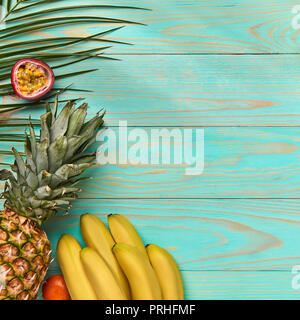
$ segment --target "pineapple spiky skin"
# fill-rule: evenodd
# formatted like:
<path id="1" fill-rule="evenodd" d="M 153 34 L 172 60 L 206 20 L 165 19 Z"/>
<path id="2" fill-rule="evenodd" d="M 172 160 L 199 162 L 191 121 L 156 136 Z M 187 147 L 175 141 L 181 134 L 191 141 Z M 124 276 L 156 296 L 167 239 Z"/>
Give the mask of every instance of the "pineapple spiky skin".
<path id="1" fill-rule="evenodd" d="M 0 299 L 19 300 L 30 300 L 36 298 L 41 284 L 45 277 L 48 267 L 50 263 L 51 245 L 45 232 L 41 230 L 36 222 L 28 218 L 19 215 L 13 211 L 8 209 L 0 212 Z"/>
<path id="2" fill-rule="evenodd" d="M 56 98 L 53 110 L 46 104 L 46 114 L 41 116 L 41 127 L 39 138 L 31 125 L 29 135 L 25 134 L 25 160 L 16 149 L 12 148 L 15 160 L 10 171 L 5 169 L 0 170 L 0 180 L 6 181 L 2 196 L 5 200 L 5 211 L 0 211 L 0 299 L 35 299 L 48 268 L 50 261 L 50 243 L 40 226 L 60 209 L 70 210 L 71 202 L 81 190 L 77 185 L 82 180 L 87 178 L 80 176 L 84 171 L 96 164 L 96 153 L 85 153 L 86 149 L 95 141 L 98 130 L 103 123 L 103 114 L 98 114 L 85 123 L 87 112 L 87 104 L 83 104 L 76 109 L 74 101 L 69 101 L 58 114 L 58 96 Z"/>

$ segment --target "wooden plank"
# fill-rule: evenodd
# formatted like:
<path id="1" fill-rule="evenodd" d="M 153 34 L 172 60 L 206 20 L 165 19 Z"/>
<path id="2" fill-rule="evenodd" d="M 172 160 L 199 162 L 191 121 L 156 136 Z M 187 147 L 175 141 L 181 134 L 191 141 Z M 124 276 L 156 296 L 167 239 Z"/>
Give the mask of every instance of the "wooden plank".
<path id="1" fill-rule="evenodd" d="M 185 286 L 186 299 L 206 300 L 207 299 L 242 300 L 255 299 L 259 300 L 272 299 L 280 299 L 278 300 L 292 299 L 299 300 L 299 290 L 292 289 L 292 280 L 295 275 L 288 272 L 280 272 L 276 271 L 270 272 L 228 272 L 224 271 L 220 272 L 200 272 L 202 271 L 188 272 L 182 272 L 184 280 Z"/>
<path id="2" fill-rule="evenodd" d="M 291 271 L 292 266 L 299 265 L 299 258 L 297 248 L 294 244 L 299 242 L 299 200 L 279 201 L 262 200 L 238 201 L 210 200 L 212 201 L 178 200 L 167 201 L 157 200 L 81 200 L 76 202 L 69 216 L 56 217 L 46 224 L 46 229 L 55 249 L 57 239 L 64 233 L 72 233 L 84 246 L 79 229 L 79 215 L 86 212 L 97 214 L 104 221 L 107 214 L 114 213 L 126 214 L 133 223 L 142 237 L 145 243 L 155 242 L 169 249 L 179 262 L 185 285 L 186 299 L 299 299 L 299 290 L 293 289 L 292 282 L 295 276 Z M 51 266 L 48 275 L 60 273 L 56 259 Z"/>
<path id="3" fill-rule="evenodd" d="M 79 231 L 79 215 L 85 212 L 93 212 L 103 219 L 107 213 L 126 213 L 137 229 L 145 242 L 155 242 L 169 249 L 180 264 L 185 285 L 186 299 L 299 299 L 299 290 L 293 289 L 292 282 L 295 276 L 289 268 L 292 264 L 298 265 L 299 257 L 292 257 L 279 258 L 278 252 L 284 255 L 291 254 L 291 249 L 297 255 L 297 246 L 292 245 L 299 242 L 299 219 L 298 215 L 299 201 L 223 201 L 194 201 L 190 200 L 162 201 L 105 200 L 85 201 L 76 201 L 71 215 L 56 217 L 45 225 L 46 230 L 55 250 L 57 241 L 62 233 L 72 233 L 83 244 Z M 232 257 L 231 269 L 224 265 L 214 270 L 206 270 L 208 266 L 205 256 L 211 264 L 213 259 L 210 252 L 217 251 L 224 256 L 231 250 L 236 252 L 239 263 Z M 198 267 L 203 270 L 193 270 L 193 264 L 184 264 L 184 259 L 196 259 L 200 256 L 202 260 Z M 56 258 L 50 267 L 48 276 L 60 273 Z M 238 254 L 238 250 L 247 248 L 254 251 L 251 255 L 246 249 L 244 255 Z M 220 264 L 222 259 L 219 255 L 214 261 Z M 243 230 L 248 236 L 248 241 L 242 237 Z M 267 251 L 274 257 L 269 259 Z M 254 253 L 259 247 L 261 252 Z M 263 246 L 270 248 L 264 251 Z M 282 246 L 277 245 L 282 240 Z M 247 264 L 252 266 L 244 268 Z"/>
<path id="4" fill-rule="evenodd" d="M 294 266 L 299 265 L 300 258 L 295 243 L 299 243 L 299 200 L 200 200 L 174 200 L 170 201 L 158 200 L 99 200 L 80 200 L 76 201 L 70 215 L 53 217 L 45 226 L 47 233 L 55 249 L 57 241 L 61 234 L 68 233 L 72 234 L 84 245 L 79 228 L 79 215 L 88 212 L 96 214 L 105 222 L 107 214 L 113 213 L 126 214 L 135 226 L 142 237 L 145 243 L 155 242 L 168 249 L 174 255 L 180 266 L 185 284 L 186 299 L 299 299 L 299 289 L 293 289 L 292 282 L 295 276 L 290 269 Z M 50 268 L 48 276 L 60 273 L 56 258 Z"/>
<path id="5" fill-rule="evenodd" d="M 228 300 L 255 299 L 259 300 L 272 299 L 278 299 L 282 300 L 289 299 L 299 300 L 299 290 L 293 289 L 291 283 L 294 276 L 288 272 L 223 272 L 197 272 L 183 272 L 185 287 L 186 299 L 193 299 L 201 300 L 212 299 L 223 299 Z"/>
<path id="6" fill-rule="evenodd" d="M 126 10 L 81 10 L 80 14 L 87 15 L 91 14 L 124 19 L 128 19 L 147 24 L 147 27 L 136 26 L 132 25 L 110 36 L 116 40 L 127 41 L 135 44 L 135 47 L 118 46 L 109 50 L 110 53 L 176 53 L 258 53 L 299 52 L 299 32 L 291 27 L 292 19 L 296 16 L 291 11 L 294 6 L 300 3 L 296 0 L 268 0 L 264 1 L 256 0 L 251 1 L 243 0 L 231 0 L 227 1 L 213 0 L 200 1 L 188 0 L 166 0 L 162 1 L 156 0 L 130 0 L 128 4 L 153 9 L 149 12 Z M 99 29 L 103 29 L 103 24 L 87 24 L 79 26 L 60 27 L 55 34 L 63 34 L 69 36 L 87 35 L 99 32 Z M 48 37 L 54 31 L 45 29 L 37 34 Z M 114 0 L 113 5 L 124 5 L 124 0 Z M 54 16 L 62 15 L 61 11 Z M 80 1 L 72 1 L 72 5 L 78 2 Z M 91 0 L 84 3 L 93 3 Z"/>
<path id="7" fill-rule="evenodd" d="M 299 166 L 300 148 L 300 128 L 281 128 L 205 128 L 204 133 L 204 172 L 199 175 L 188 175 L 186 169 L 196 167 L 185 163 L 184 157 L 187 153 L 182 145 L 177 145 L 172 138 L 170 144 L 166 141 L 157 143 L 161 151 L 170 147 L 170 164 L 163 164 L 160 153 L 159 164 L 152 164 L 150 145 L 145 141 L 141 145 L 145 150 L 148 160 L 148 164 L 133 164 L 133 158 L 129 157 L 127 165 L 119 164 L 118 159 L 119 151 L 117 151 L 117 163 L 104 165 L 96 169 L 91 170 L 88 174 L 94 178 L 81 184 L 85 191 L 80 197 L 105 198 L 240 198 L 294 198 L 300 196 Z M 116 134 L 116 146 L 112 146 L 110 150 L 125 150 L 126 146 L 118 138 L 118 128 L 114 128 L 113 134 Z M 173 150 L 182 154 L 182 164 L 174 164 Z M 195 133 L 198 128 L 194 128 L 192 141 L 187 145 L 195 153 L 196 138 Z M 152 128 L 141 128 L 149 142 L 153 133 Z M 179 134 L 183 137 L 187 129 L 191 131 L 191 128 L 179 128 Z M 132 151 L 136 141 L 128 143 L 128 153 Z M 91 151 L 95 150 L 102 145 L 100 141 L 95 143 Z M 21 143 L 15 143 L 15 147 L 23 148 Z M 4 157 L 4 161 L 9 162 L 13 161 L 8 157 Z M 128 128 L 128 135 L 132 133 L 134 128 Z M 1 148 L 8 149 L 9 143 L 6 148 L 3 143 Z M 203 153 L 199 147 L 199 155 Z M 178 146 L 182 149 L 174 149 Z"/>
<path id="8" fill-rule="evenodd" d="M 289 272 L 270 271 L 266 272 L 256 271 L 258 272 L 234 272 L 222 271 L 218 272 L 202 271 L 182 271 L 185 291 L 185 300 L 259 300 L 273 299 L 286 300 L 299 300 L 299 290 L 293 289 L 291 283 L 294 275 Z M 61 273 L 55 261 L 51 266 L 47 275 L 49 276 Z"/>
<path id="9" fill-rule="evenodd" d="M 94 67 L 99 67 L 99 71 L 83 76 L 63 81 L 57 81 L 57 87 L 63 87 L 71 83 L 75 83 L 75 88 L 94 90 L 94 93 L 72 93 L 64 98 L 84 97 L 90 105 L 90 112 L 95 113 L 101 107 L 105 107 L 107 111 L 105 119 L 107 125 L 118 125 L 120 120 L 128 120 L 128 125 L 164 126 L 300 126 L 299 98 L 300 60 L 298 55 L 284 56 L 152 56 L 121 56 L 123 61 L 95 61 Z M 16 115 L 27 118 L 29 113 L 36 117 L 42 113 L 43 107 L 34 109 L 26 109 Z M 80 69 L 87 69 L 92 67 L 91 61 L 81 63 Z M 71 66 L 67 71 L 73 71 Z"/>
<path id="10" fill-rule="evenodd" d="M 73 235 L 84 245 L 80 232 L 80 214 L 89 213 L 95 214 L 106 223 L 108 214 L 115 213 L 126 215 L 137 229 L 145 244 L 154 243 L 166 248 L 173 254 L 182 270 L 189 271 L 193 270 L 210 271 L 263 271 L 270 270 L 291 272 L 293 266 L 300 264 L 300 256 L 297 244 L 300 240 L 300 221 L 299 210 L 300 200 L 214 200 L 172 199 L 166 200 L 150 199 L 120 199 L 116 200 L 106 199 L 82 199 L 74 202 L 69 215 L 61 215 L 54 217 L 45 224 L 45 229 L 55 249 L 59 237 L 66 232 Z"/>

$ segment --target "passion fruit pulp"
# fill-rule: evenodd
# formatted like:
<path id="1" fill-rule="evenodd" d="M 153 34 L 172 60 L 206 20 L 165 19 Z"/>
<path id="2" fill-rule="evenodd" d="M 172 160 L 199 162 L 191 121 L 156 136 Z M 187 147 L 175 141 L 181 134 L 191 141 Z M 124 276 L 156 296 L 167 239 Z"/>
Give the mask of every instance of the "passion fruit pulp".
<path id="1" fill-rule="evenodd" d="M 32 100 L 39 99 L 51 90 L 53 86 L 55 79 L 54 73 L 48 65 L 41 61 L 33 59 L 22 59 L 17 62 L 12 69 L 11 74 L 11 82 L 14 92 L 21 98 L 27 100 Z"/>

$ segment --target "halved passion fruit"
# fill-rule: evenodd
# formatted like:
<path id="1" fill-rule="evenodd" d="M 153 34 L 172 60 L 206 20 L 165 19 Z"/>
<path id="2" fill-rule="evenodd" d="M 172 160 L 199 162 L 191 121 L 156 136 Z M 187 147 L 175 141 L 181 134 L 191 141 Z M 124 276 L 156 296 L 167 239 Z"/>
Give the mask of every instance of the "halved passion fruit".
<path id="1" fill-rule="evenodd" d="M 54 74 L 50 67 L 46 64 L 38 60 L 32 59 L 22 59 L 17 62 L 14 66 L 11 72 L 11 83 L 16 94 L 23 99 L 30 100 L 34 100 L 40 98 L 46 94 L 53 86 L 55 79 Z"/>

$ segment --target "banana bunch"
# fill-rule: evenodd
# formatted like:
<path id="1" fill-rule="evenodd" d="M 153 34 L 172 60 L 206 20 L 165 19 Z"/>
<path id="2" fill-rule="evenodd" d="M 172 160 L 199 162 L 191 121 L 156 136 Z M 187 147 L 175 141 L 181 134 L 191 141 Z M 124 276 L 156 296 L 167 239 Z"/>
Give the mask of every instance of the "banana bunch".
<path id="1" fill-rule="evenodd" d="M 164 249 L 154 244 L 150 244 L 145 247 L 140 237 L 134 227 L 124 216 L 116 214 L 108 216 L 109 230 L 102 221 L 92 214 L 86 214 L 81 216 L 80 222 L 81 232 L 87 247 L 82 249 L 79 243 L 73 236 L 66 234 L 61 237 L 57 246 L 57 255 L 60 266 L 71 297 L 74 300 L 184 300 L 183 284 L 179 269 L 173 257 Z"/>

